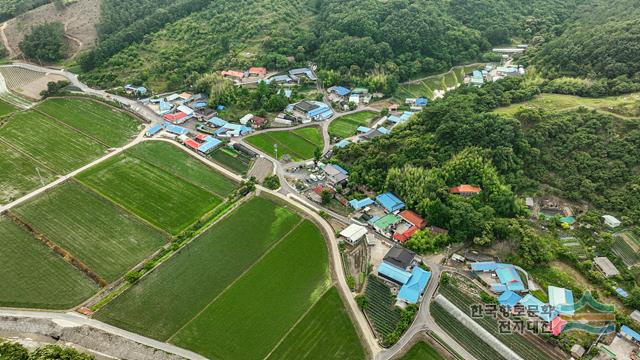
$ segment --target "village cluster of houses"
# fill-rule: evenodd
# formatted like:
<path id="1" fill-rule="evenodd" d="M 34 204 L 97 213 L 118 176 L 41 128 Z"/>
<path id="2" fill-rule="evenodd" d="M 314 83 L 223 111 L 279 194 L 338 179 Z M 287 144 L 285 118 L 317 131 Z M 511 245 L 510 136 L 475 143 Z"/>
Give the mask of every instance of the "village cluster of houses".
<path id="1" fill-rule="evenodd" d="M 377 273 L 378 277 L 384 280 L 398 291 L 393 291 L 396 295 L 396 305 L 402 307 L 408 304 L 417 304 L 424 293 L 431 277 L 431 273 L 419 266 L 416 260 L 416 254 L 411 251 L 399 246 L 393 246 L 387 253 L 377 268 Z"/>
<path id="2" fill-rule="evenodd" d="M 522 65 L 499 65 L 490 63 L 485 65 L 484 69 L 473 71 L 469 76 L 465 76 L 464 83 L 479 87 L 488 82 L 494 82 L 507 77 L 524 76 L 526 71 Z"/>
<path id="3" fill-rule="evenodd" d="M 382 97 L 382 94 L 370 94 L 368 88 L 356 88 L 352 89 L 342 86 L 334 86 L 327 89 L 330 101 L 338 105 L 344 110 L 349 110 L 353 106 L 357 106 L 361 104 L 367 105 L 371 102 L 374 96 L 378 97 Z"/>

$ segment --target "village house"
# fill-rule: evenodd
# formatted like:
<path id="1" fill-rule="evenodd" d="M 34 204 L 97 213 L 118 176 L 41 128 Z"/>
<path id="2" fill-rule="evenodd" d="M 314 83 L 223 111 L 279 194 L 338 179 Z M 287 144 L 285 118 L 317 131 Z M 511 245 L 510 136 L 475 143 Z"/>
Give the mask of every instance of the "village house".
<path id="1" fill-rule="evenodd" d="M 593 259 L 593 261 L 597 268 L 601 271 L 603 275 L 607 278 L 613 277 L 619 275 L 620 273 L 612 262 L 606 257 L 597 257 Z"/>
<path id="2" fill-rule="evenodd" d="M 221 75 L 226 78 L 240 79 L 244 78 L 245 74 L 244 72 L 229 70 L 225 71 L 223 71 L 222 70 Z"/>
<path id="3" fill-rule="evenodd" d="M 348 179 L 348 172 L 344 169 L 338 165 L 334 164 L 328 164 L 323 168 L 323 172 L 326 174 L 327 180 L 331 185 L 336 186 L 346 183 Z"/>
<path id="4" fill-rule="evenodd" d="M 264 67 L 250 67 L 248 71 L 247 72 L 247 76 L 250 77 L 263 77 L 267 75 L 267 69 Z"/>
<path id="5" fill-rule="evenodd" d="M 621 225 L 621 221 L 611 215 L 605 215 L 601 217 L 603 217 L 605 225 L 606 225 L 611 228 L 615 228 Z"/>
<path id="6" fill-rule="evenodd" d="M 449 188 L 449 192 L 453 194 L 456 194 L 464 196 L 472 196 L 480 193 L 482 188 L 478 187 L 464 184 L 465 185 L 461 185 Z"/>
<path id="7" fill-rule="evenodd" d="M 340 232 L 341 238 L 351 245 L 355 245 L 365 238 L 368 233 L 367 229 L 363 226 L 355 224 L 350 224 L 349 226 Z"/>

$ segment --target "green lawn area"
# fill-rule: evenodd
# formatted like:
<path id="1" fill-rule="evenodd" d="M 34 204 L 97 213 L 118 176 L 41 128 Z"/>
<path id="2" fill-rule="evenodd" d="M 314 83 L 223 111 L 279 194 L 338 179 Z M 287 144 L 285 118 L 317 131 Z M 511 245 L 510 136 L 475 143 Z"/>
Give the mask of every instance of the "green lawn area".
<path id="1" fill-rule="evenodd" d="M 424 341 L 420 341 L 413 346 L 400 360 L 443 360 L 444 358 L 432 347 Z"/>
<path id="2" fill-rule="evenodd" d="M 232 148 L 226 146 L 220 148 L 216 150 L 209 156 L 213 161 L 234 172 L 241 175 L 245 175 L 249 170 L 252 159 L 248 156 Z"/>
<path id="3" fill-rule="evenodd" d="M 163 170 L 216 194 L 222 197 L 226 197 L 237 188 L 237 184 L 232 180 L 224 176 L 205 164 L 183 151 L 179 149 L 174 145 L 166 142 L 152 141 L 149 141 L 138 144 L 127 153 L 160 168 Z"/>
<path id="4" fill-rule="evenodd" d="M 52 241 L 68 251 L 102 277 L 109 282 L 116 280 L 134 266 L 150 255 L 167 241 L 168 236 L 142 223 L 134 216 L 126 212 L 92 191 L 75 182 L 69 182 L 13 210 L 24 220 Z"/>
<path id="5" fill-rule="evenodd" d="M 33 158 L 55 172 L 61 174 L 66 174 L 105 154 L 106 148 L 87 137 L 35 111 L 27 111 L 14 114 L 7 124 L 0 128 L 0 140 L 17 148 L 24 154 Z"/>
<path id="6" fill-rule="evenodd" d="M 319 360 L 330 359 L 355 360 L 365 358 L 365 354 L 353 324 L 335 287 L 333 287 L 322 297 L 288 335 L 269 357 L 268 359 L 315 359 Z"/>
<path id="7" fill-rule="evenodd" d="M 68 309 L 80 303 L 98 290 L 98 286 L 86 276 L 25 231 L 6 218 L 0 217 L 0 271 L 0 306 L 9 307 L 41 308 L 52 309 Z"/>
<path id="8" fill-rule="evenodd" d="M 313 158 L 315 149 L 319 147 L 322 151 L 322 138 L 319 130 L 316 126 L 310 128 L 300 129 L 292 131 L 286 130 L 280 131 L 266 132 L 248 137 L 246 141 L 252 145 L 273 157 L 276 156 L 274 147 L 277 143 L 278 160 L 284 155 L 287 154 L 295 161 Z"/>
<path id="9" fill-rule="evenodd" d="M 0 100 L 0 116 L 4 116 L 5 115 L 13 112 L 17 110 L 17 108 L 10 104 L 4 101 Z"/>
<path id="10" fill-rule="evenodd" d="M 174 235 L 179 233 L 192 224 L 200 217 L 221 203 L 221 199 L 216 195 L 198 186 L 150 164 L 135 157 L 121 154 L 97 165 L 77 176 L 78 180 L 88 186 L 152 224 Z"/>
<path id="11" fill-rule="evenodd" d="M 0 142 L 0 173 L 0 204 L 5 204 L 10 202 L 41 186 L 41 182 L 48 183 L 54 179 L 53 173 L 2 142 Z M 38 177 L 38 169 L 42 178 Z"/>
<path id="12" fill-rule="evenodd" d="M 300 218 L 291 211 L 263 198 L 254 197 L 207 231 L 157 269 L 146 276 L 137 284 L 113 300 L 96 313 L 96 318 L 122 328 L 161 340 L 165 341 L 202 310 L 247 269 L 261 257 L 269 248 L 300 222 Z"/>
<path id="13" fill-rule="evenodd" d="M 286 237 L 236 282 L 174 336 L 169 341 L 179 346 L 190 349 L 210 358 L 233 359 L 262 359 L 276 346 L 278 342 L 296 322 L 321 296 L 330 285 L 330 280 L 326 246 L 322 235 L 313 223 L 305 221 Z"/>
<path id="14" fill-rule="evenodd" d="M 49 115 L 98 140 L 111 147 L 118 147 L 125 144 L 139 132 L 142 128 L 141 124 L 133 116 L 96 101 L 88 99 L 72 98 L 56 98 L 46 100 L 37 106 L 36 109 Z"/>
<path id="15" fill-rule="evenodd" d="M 352 136 L 356 134 L 356 129 L 360 126 L 369 126 L 372 119 L 376 117 L 377 113 L 369 111 L 364 111 L 362 112 L 355 113 L 340 117 L 332 121 L 328 129 L 330 137 L 335 137 L 344 138 Z"/>
<path id="16" fill-rule="evenodd" d="M 532 109 L 544 109 L 552 111 L 558 111 L 569 110 L 581 106 L 617 115 L 624 116 L 637 117 L 640 110 L 640 93 L 624 94 L 626 95 L 597 98 L 588 98 L 569 95 L 553 94 L 544 93 L 526 102 L 514 104 L 509 106 L 496 109 L 495 113 L 511 116 L 523 109 L 531 108 Z"/>

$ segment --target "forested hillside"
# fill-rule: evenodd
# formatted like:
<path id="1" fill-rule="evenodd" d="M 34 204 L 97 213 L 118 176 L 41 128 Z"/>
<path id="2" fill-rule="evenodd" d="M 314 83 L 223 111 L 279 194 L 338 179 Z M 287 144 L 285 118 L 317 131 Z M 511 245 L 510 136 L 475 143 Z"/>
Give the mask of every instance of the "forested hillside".
<path id="1" fill-rule="evenodd" d="M 398 0 L 384 2 L 375 0 L 297 0 L 293 1 L 275 0 L 210 1 L 198 0 L 139 2 L 106 0 L 103 9 L 103 18 L 99 30 L 101 42 L 95 50 L 80 57 L 79 62 L 87 73 L 82 78 L 94 85 L 108 87 L 127 81 L 144 82 L 159 91 L 192 85 L 200 74 L 228 68 L 255 65 L 278 69 L 315 62 L 324 70 L 319 74 L 330 83 L 347 81 L 390 93 L 396 83 L 416 76 L 438 72 L 457 64 L 487 59 L 492 45 L 518 40 L 527 41 L 537 34 L 549 31 L 563 22 L 575 8 L 577 1 L 539 0 L 530 2 L 511 0 L 490 1 L 484 0 L 442 2 Z"/>
<path id="2" fill-rule="evenodd" d="M 532 48 L 529 56 L 530 60 L 543 70 L 545 75 L 550 77 L 567 76 L 575 76 L 595 78 L 605 77 L 610 78 L 615 78 L 619 76 L 638 77 L 640 70 L 640 8 L 637 1 L 631 0 L 617 0 L 613 1 L 599 0 L 591 0 L 579 8 L 574 17 L 557 37 L 549 35 L 538 38 L 533 43 L 537 45 Z"/>

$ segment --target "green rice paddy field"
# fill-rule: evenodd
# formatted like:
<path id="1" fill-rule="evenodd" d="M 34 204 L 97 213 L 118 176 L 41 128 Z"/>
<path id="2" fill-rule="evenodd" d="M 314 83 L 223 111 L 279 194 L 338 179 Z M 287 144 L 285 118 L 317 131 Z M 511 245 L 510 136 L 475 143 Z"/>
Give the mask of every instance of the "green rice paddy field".
<path id="1" fill-rule="evenodd" d="M 133 148 L 127 153 L 160 168 L 174 175 L 185 179 L 221 197 L 226 197 L 237 188 L 237 183 L 221 174 L 213 170 L 185 152 L 179 149 L 174 145 L 166 142 L 153 141 L 140 143 Z"/>
<path id="2" fill-rule="evenodd" d="M 213 152 L 209 157 L 215 162 L 232 171 L 237 174 L 244 175 L 247 173 L 250 167 L 252 159 L 248 156 L 232 148 L 228 147 L 221 147 Z"/>
<path id="3" fill-rule="evenodd" d="M 356 134 L 356 129 L 360 126 L 369 126 L 371 121 L 378 115 L 374 112 L 368 111 L 364 111 L 343 116 L 333 120 L 328 129 L 330 136 L 344 138 L 352 136 Z"/>
<path id="4" fill-rule="evenodd" d="M 78 180 L 113 201 L 152 224 L 174 235 L 179 233 L 192 224 L 201 216 L 221 203 L 220 197 L 201 187 L 138 158 L 124 154 L 110 159 L 78 175 Z M 187 174 L 180 174 L 186 178 Z M 213 177 L 215 173 L 210 170 Z"/>
<path id="5" fill-rule="evenodd" d="M 37 106 L 36 110 L 40 111 L 54 117 L 59 120 L 111 147 L 118 147 L 123 145 L 131 139 L 140 131 L 142 127 L 134 117 L 122 111 L 117 110 L 105 104 L 87 99 L 71 98 L 56 98 L 54 99 L 48 99 Z"/>
<path id="6" fill-rule="evenodd" d="M 280 131 L 266 132 L 246 138 L 247 142 L 273 157 L 277 157 L 274 145 L 277 145 L 277 154 L 279 160 L 283 155 L 287 154 L 295 161 L 309 159 L 313 158 L 315 149 L 319 147 L 322 151 L 323 143 L 319 128 L 315 127 L 310 127 L 291 131 L 287 130 Z"/>
<path id="7" fill-rule="evenodd" d="M 30 224 L 39 232 L 75 256 L 108 282 L 114 281 L 162 246 L 167 240 L 168 236 L 141 222 L 135 217 L 78 183 L 69 182 L 15 209 L 20 218 Z"/>
<path id="8" fill-rule="evenodd" d="M 76 305 L 97 291 L 98 286 L 82 273 L 21 228 L 5 217 L 0 217 L 0 270 L 0 277 L 2 285 L 0 289 L 0 306 L 55 309 L 67 309 Z"/>
<path id="9" fill-rule="evenodd" d="M 41 186 L 42 182 L 48 183 L 54 180 L 54 174 L 50 171 L 15 150 L 4 143 L 0 142 L 0 173 L 0 204 L 8 203 L 24 195 L 30 190 Z"/>
<path id="10" fill-rule="evenodd" d="M 432 347 L 424 341 L 420 341 L 413 346 L 400 360 L 443 360 L 444 358 Z"/>
<path id="11" fill-rule="evenodd" d="M 10 104 L 4 101 L 0 100 L 0 116 L 3 116 L 11 113 L 17 110 L 17 108 Z"/>
<path id="12" fill-rule="evenodd" d="M 16 113 L 0 130 L 0 140 L 13 147 L 24 156 L 32 158 L 45 167 L 59 174 L 66 174 L 105 154 L 106 148 L 93 140 L 70 128 L 61 125 L 51 118 L 34 111 Z M 1 168 L 0 173 L 5 171 Z"/>
<path id="13" fill-rule="evenodd" d="M 137 284 L 108 304 L 96 314 L 98 319 L 111 323 L 117 326 L 161 340 L 166 340 L 209 303 L 258 259 L 277 241 L 300 222 L 300 218 L 292 212 L 261 198 L 253 198 L 203 234 L 191 244 Z"/>
<path id="14" fill-rule="evenodd" d="M 344 306 L 336 288 L 332 287 L 313 307 L 271 354 L 268 359 L 315 359 L 319 360 L 328 359 L 341 359 L 348 360 L 365 359 L 365 354 L 353 324 Z"/>

